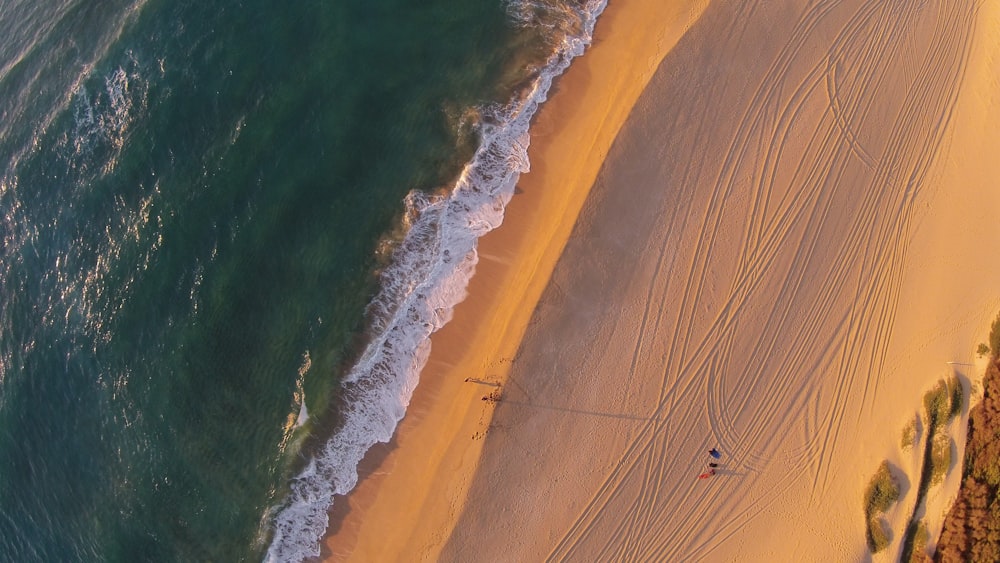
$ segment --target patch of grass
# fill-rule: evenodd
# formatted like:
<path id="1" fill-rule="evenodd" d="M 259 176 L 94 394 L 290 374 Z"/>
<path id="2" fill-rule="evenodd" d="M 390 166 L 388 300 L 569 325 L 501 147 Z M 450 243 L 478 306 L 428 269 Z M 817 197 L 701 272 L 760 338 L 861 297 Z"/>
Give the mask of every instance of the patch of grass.
<path id="1" fill-rule="evenodd" d="M 864 497 L 864 512 L 867 524 L 867 530 L 866 535 L 869 548 L 873 554 L 886 548 L 889 543 L 888 533 L 880 516 L 899 498 L 899 490 L 898 485 L 892 475 L 887 461 L 883 461 L 867 486 Z"/>
<path id="2" fill-rule="evenodd" d="M 930 539 L 930 535 L 925 523 L 922 519 L 918 524 L 914 539 L 914 552 L 924 552 Z"/>
<path id="3" fill-rule="evenodd" d="M 977 349 L 977 355 L 980 356 L 984 356 L 990 353 L 990 347 L 985 343 L 980 343 Z"/>
<path id="4" fill-rule="evenodd" d="M 881 464 L 869 483 L 865 493 L 865 512 L 866 516 L 870 517 L 875 514 L 886 511 L 899 497 L 899 489 L 897 484 L 890 471 L 888 462 L 884 460 Z"/>
<path id="5" fill-rule="evenodd" d="M 949 414 L 949 419 L 952 419 L 958 416 L 962 411 L 964 400 L 964 389 L 957 377 L 954 377 L 949 380 L 949 386 L 951 390 L 951 406 Z"/>
<path id="6" fill-rule="evenodd" d="M 868 520 L 867 534 L 868 538 L 868 546 L 872 554 L 883 551 L 889 546 L 891 539 L 885 521 L 880 516 L 876 516 Z"/>
<path id="7" fill-rule="evenodd" d="M 928 424 L 928 429 L 933 433 L 936 428 L 947 421 L 950 411 L 951 403 L 947 385 L 944 380 L 939 380 L 936 386 L 924 395 L 923 402 Z"/>
<path id="8" fill-rule="evenodd" d="M 939 380 L 935 387 L 926 393 L 923 400 L 929 431 L 934 434 L 944 425 L 961 413 L 964 397 L 964 393 L 961 383 L 955 376 L 946 380 Z"/>
<path id="9" fill-rule="evenodd" d="M 917 434 L 916 429 L 916 418 L 913 418 L 903 427 L 900 444 L 901 449 L 905 450 L 913 447 L 914 446 Z"/>
<path id="10" fill-rule="evenodd" d="M 931 454 L 931 484 L 934 485 L 941 483 L 950 467 L 952 458 L 952 441 L 950 437 L 946 435 L 939 435 L 934 437 Z"/>
<path id="11" fill-rule="evenodd" d="M 905 563 L 922 563 L 930 559 L 926 553 L 927 545 L 930 539 L 930 535 L 924 522 L 921 520 L 915 523 L 911 523 L 908 532 L 912 534 L 913 541 L 909 547 L 909 553 L 902 554 L 901 561 Z"/>

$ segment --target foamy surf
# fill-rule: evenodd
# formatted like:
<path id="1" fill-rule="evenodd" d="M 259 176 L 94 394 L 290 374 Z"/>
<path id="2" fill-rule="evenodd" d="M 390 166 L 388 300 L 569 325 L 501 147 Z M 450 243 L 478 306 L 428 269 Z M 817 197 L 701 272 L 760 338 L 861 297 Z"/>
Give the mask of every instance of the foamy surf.
<path id="1" fill-rule="evenodd" d="M 290 484 L 290 492 L 274 516 L 272 537 L 266 561 L 297 561 L 320 555 L 319 543 L 328 526 L 328 514 L 335 494 L 346 494 L 357 484 L 357 464 L 375 443 L 388 442 L 405 412 L 431 350 L 430 336 L 450 320 L 454 306 L 462 301 L 478 260 L 477 240 L 500 225 L 520 174 L 528 170 L 529 125 L 539 106 L 545 101 L 554 78 L 562 74 L 591 41 L 594 25 L 607 0 L 590 0 L 573 7 L 533 0 L 510 3 L 509 12 L 516 23 L 550 29 L 558 43 L 526 93 L 502 107 L 483 108 L 479 147 L 450 192 L 440 197 L 414 192 L 406 197 L 408 229 L 381 278 L 381 291 L 369 306 L 372 340 L 343 382 L 344 408 L 343 425 Z"/>

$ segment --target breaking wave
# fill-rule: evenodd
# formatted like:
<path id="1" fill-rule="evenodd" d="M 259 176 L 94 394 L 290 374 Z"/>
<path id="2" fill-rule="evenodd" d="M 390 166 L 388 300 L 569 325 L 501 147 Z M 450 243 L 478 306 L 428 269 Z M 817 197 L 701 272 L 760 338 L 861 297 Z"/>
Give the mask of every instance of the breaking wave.
<path id="1" fill-rule="evenodd" d="M 465 298 L 467 287 L 478 261 L 477 240 L 500 225 L 520 174 L 528 171 L 529 124 L 541 104 L 545 101 L 552 83 L 591 42 L 594 25 L 607 0 L 580 0 L 569 4 L 538 0 L 527 0 L 508 3 L 508 12 L 515 24 L 542 28 L 554 49 L 527 89 L 508 104 L 480 108 L 480 146 L 449 192 L 435 196 L 413 191 L 406 198 L 406 233 L 380 277 L 381 290 L 368 308 L 370 342 L 343 382 L 343 424 L 290 484 L 288 496 L 273 512 L 272 535 L 266 561 L 296 561 L 320 555 L 319 543 L 326 530 L 334 494 L 347 494 L 357 484 L 357 465 L 372 445 L 390 440 L 407 407 L 431 348 L 430 336 L 451 319 L 453 307 Z"/>

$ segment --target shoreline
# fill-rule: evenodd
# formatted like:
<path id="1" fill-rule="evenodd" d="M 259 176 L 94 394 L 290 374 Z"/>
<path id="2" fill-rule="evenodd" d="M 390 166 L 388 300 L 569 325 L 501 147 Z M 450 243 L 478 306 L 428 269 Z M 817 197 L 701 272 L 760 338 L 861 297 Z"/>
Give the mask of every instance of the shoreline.
<path id="1" fill-rule="evenodd" d="M 459 516 L 492 417 L 493 403 L 481 400 L 485 386 L 465 381 L 469 376 L 503 383 L 539 298 L 575 224 L 577 216 L 617 133 L 661 60 L 705 8 L 708 0 L 693 0 L 665 8 L 652 0 L 628 0 L 606 7 L 595 28 L 593 45 L 557 80 L 531 126 L 530 172 L 521 175 L 517 193 L 506 208 L 503 225 L 479 239 L 479 262 L 468 288 L 468 297 L 455 308 L 452 321 L 431 337 L 432 351 L 405 416 L 389 444 L 378 444 L 369 451 L 359 468 L 360 482 L 349 495 L 337 497 L 330 513 L 330 526 L 321 545 L 321 560 L 383 560 L 405 555 L 429 560 L 440 551 Z M 442 492 L 444 498 L 428 498 Z"/>

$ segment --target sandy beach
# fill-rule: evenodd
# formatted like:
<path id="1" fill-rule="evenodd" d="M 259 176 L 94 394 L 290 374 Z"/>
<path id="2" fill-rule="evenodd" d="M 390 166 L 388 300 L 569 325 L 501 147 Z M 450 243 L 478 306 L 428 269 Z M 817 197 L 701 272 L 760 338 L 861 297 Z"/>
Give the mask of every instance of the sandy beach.
<path id="1" fill-rule="evenodd" d="M 323 558 L 336 561 L 444 560 L 449 561 L 895 561 L 918 479 L 911 453 L 900 450 L 900 431 L 919 409 L 922 395 L 939 379 L 956 373 L 973 389 L 977 374 L 975 350 L 1000 306 L 1000 263 L 992 255 L 1000 236 L 1000 158 L 999 6 L 974 0 L 757 2 L 623 0 L 610 2 L 595 31 L 595 45 L 563 77 L 532 128 L 531 172 L 523 176 L 502 227 L 482 239 L 477 273 L 452 322 L 434 336 L 431 357 L 393 443 L 369 452 L 357 490 L 336 502 Z M 861 496 L 867 481 L 883 458 L 897 466 L 904 495 L 887 517 L 894 527 L 890 549 L 871 558 L 866 548 Z M 924 517 L 934 538 L 959 483 L 955 464 L 944 483 L 931 489 Z M 723 453 L 715 476 L 700 480 L 713 446 Z M 962 420 L 954 425 L 955 460 L 961 460 Z"/>

